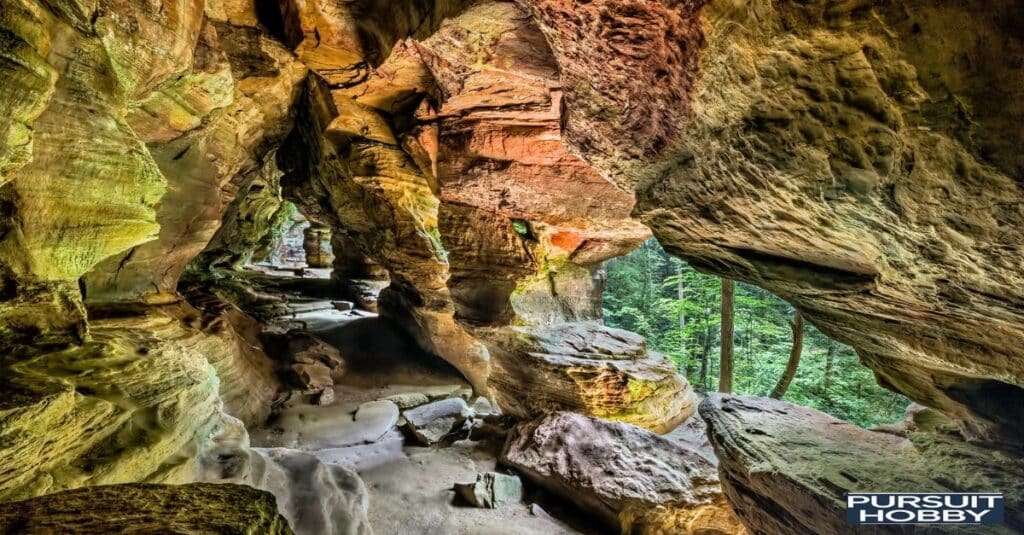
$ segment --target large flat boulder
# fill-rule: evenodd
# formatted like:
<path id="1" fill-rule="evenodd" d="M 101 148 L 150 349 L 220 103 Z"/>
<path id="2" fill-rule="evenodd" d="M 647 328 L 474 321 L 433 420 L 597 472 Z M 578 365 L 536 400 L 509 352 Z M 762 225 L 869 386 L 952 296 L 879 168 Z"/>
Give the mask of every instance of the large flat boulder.
<path id="1" fill-rule="evenodd" d="M 472 411 L 464 399 L 460 398 L 448 398 L 423 405 L 404 411 L 403 416 L 406 421 L 405 427 L 413 437 L 423 445 L 432 445 L 441 441 L 467 419 L 472 416 Z"/>
<path id="2" fill-rule="evenodd" d="M 1018 533 L 1024 526 L 1024 466 L 1019 453 L 1003 452 L 963 441 L 947 419 L 947 426 L 923 425 L 924 415 L 914 415 L 915 425 L 880 432 L 863 429 L 815 410 L 768 398 L 715 395 L 708 396 L 700 405 L 700 415 L 708 424 L 710 440 L 719 459 L 722 488 L 742 521 L 755 532 L 767 534 L 844 533 L 851 530 L 845 519 L 845 492 L 1003 492 L 1006 499 L 1006 527 L 992 527 L 991 533 Z M 921 533 L 917 531 L 894 531 L 893 526 L 863 527 L 857 533 Z M 933 419 L 944 419 L 932 410 L 926 416 Z"/>
<path id="3" fill-rule="evenodd" d="M 624 533 L 733 534 L 747 533 L 726 502 L 720 487 L 713 457 L 632 425 L 606 421 L 568 412 L 558 412 L 518 426 L 511 432 L 500 460 L 544 488 L 573 502 L 584 510 L 595 514 L 610 526 Z"/>
<path id="4" fill-rule="evenodd" d="M 278 512 L 273 494 L 242 485 L 194 483 L 185 485 L 124 484 L 82 488 L 0 505 L 0 533 L 50 533 L 73 534 L 120 533 L 154 534 L 161 533 L 185 533 L 197 535 L 211 535 L 229 533 L 257 533 L 271 535 L 292 535 L 287 522 Z"/>
<path id="5" fill-rule="evenodd" d="M 483 333 L 490 349 L 492 369 L 489 385 L 495 400 L 505 413 L 524 419 L 557 410 L 566 410 L 640 426 L 656 432 L 668 432 L 692 415 L 696 408 L 696 401 L 691 388 L 669 360 L 660 355 L 648 352 L 644 338 L 628 331 L 607 327 L 595 322 L 577 322 L 538 327 L 511 327 L 494 329 Z"/>

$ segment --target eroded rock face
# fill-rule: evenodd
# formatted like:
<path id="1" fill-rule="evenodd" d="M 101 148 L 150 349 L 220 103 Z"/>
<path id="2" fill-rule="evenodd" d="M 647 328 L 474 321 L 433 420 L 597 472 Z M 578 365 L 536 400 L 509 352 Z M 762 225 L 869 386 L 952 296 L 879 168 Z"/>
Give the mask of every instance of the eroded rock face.
<path id="1" fill-rule="evenodd" d="M 517 4 L 509 2 L 482 2 L 446 22 L 436 34 L 416 46 L 438 86 L 438 110 L 419 110 L 421 124 L 409 145 L 428 159 L 420 165 L 437 183 L 441 205 L 439 210 L 441 237 L 448 253 L 451 275 L 449 282 L 460 318 L 473 323 L 500 324 L 516 318 L 533 324 L 599 318 L 590 295 L 601 291 L 592 287 L 593 266 L 603 260 L 629 251 L 647 237 L 647 230 L 629 218 L 633 197 L 605 179 L 572 152 L 561 136 L 563 93 L 558 67 L 539 27 Z"/>
<path id="2" fill-rule="evenodd" d="M 521 424 L 512 431 L 502 453 L 502 461 L 543 487 L 574 502 L 586 511 L 596 514 L 611 527 L 625 533 L 746 534 L 746 530 L 733 514 L 720 488 L 713 458 L 707 453 L 691 449 L 634 426 L 600 420 L 568 412 L 557 412 L 534 421 Z"/>
<path id="3" fill-rule="evenodd" d="M 185 481 L 222 407 L 253 423 L 264 417 L 275 386 L 258 351 L 245 350 L 247 318 L 214 304 L 197 312 L 178 306 L 133 315 L 83 304 L 174 302 L 183 266 L 205 248 L 195 267 L 244 264 L 284 219 L 282 199 L 293 199 L 312 223 L 331 229 L 338 279 L 374 278 L 381 312 L 414 333 L 420 346 L 454 364 L 478 389 L 521 418 L 565 408 L 665 431 L 692 412 L 692 395 L 667 362 L 645 352 L 640 339 L 586 322 L 600 319 L 601 261 L 626 252 L 648 235 L 634 216 L 650 226 L 666 248 L 708 271 L 762 285 L 793 303 L 824 332 L 853 345 L 883 383 L 958 420 L 966 436 L 1017 452 L 1024 414 L 1021 275 L 1024 69 L 1020 4 L 1000 0 L 822 3 L 783 1 L 568 0 L 468 1 L 185 0 L 155 5 L 131 0 L 88 3 L 6 0 L 0 21 L 0 143 L 0 347 L 4 348 L 1 445 L 0 500 L 86 485 L 132 481 Z M 887 454 L 914 451 L 906 481 L 948 489 L 946 480 L 920 479 L 929 463 L 981 476 L 954 480 L 959 489 L 1002 483 L 990 453 L 943 435 L 931 444 L 859 431 L 775 405 L 759 423 L 735 420 L 753 409 L 715 398 L 709 408 L 732 499 L 747 506 L 744 519 L 766 531 L 835 528 L 804 517 L 831 514 L 844 471 L 826 489 L 811 476 L 813 458 L 834 462 L 849 441 L 856 462 L 883 465 Z M 761 459 L 743 448 L 793 452 L 794 471 L 744 480 Z M 793 492 L 769 504 L 766 480 Z M 328 377 L 312 358 L 319 392 L 327 392 Z M 825 427 L 822 433 L 796 429 L 801 417 Z M 764 425 L 761 437 L 727 432 Z"/>
<path id="4" fill-rule="evenodd" d="M 203 339 L 207 342 L 200 350 L 214 368 L 218 378 L 220 396 L 226 412 L 250 426 L 262 424 L 270 414 L 272 404 L 282 386 L 273 362 L 263 350 L 260 335 L 262 328 L 258 321 L 216 295 L 196 287 L 189 287 L 183 290 L 189 304 L 181 303 L 156 309 L 171 314 L 185 325 L 206 335 Z"/>
<path id="5" fill-rule="evenodd" d="M 516 324 L 545 325 L 600 318 L 601 261 L 628 251 L 648 236 L 648 231 L 630 218 L 633 196 L 604 178 L 571 151 L 561 137 L 563 100 L 559 71 L 540 27 L 518 3 L 491 1 L 467 6 L 450 3 L 437 6 L 449 19 L 423 18 L 414 34 L 388 33 L 397 42 L 382 47 L 371 37 L 358 34 L 360 3 L 333 10 L 315 1 L 287 7 L 284 11 L 299 57 L 313 66 L 306 107 L 286 152 L 307 154 L 306 160 L 289 162 L 285 184 L 302 206 L 327 205 L 334 209 L 324 217 L 367 257 L 388 271 L 392 285 L 381 294 L 379 309 L 414 333 L 422 347 L 450 361 L 482 392 L 489 390 L 490 348 L 481 342 L 476 328 Z M 353 254 L 341 269 L 357 275 L 366 264 Z"/>
<path id="6" fill-rule="evenodd" d="M 230 337 L 225 339 L 191 325 L 199 322 L 199 314 L 175 309 L 153 309 L 144 314 L 92 319 L 93 340 L 84 345 L 32 356 L 8 355 L 2 360 L 3 395 L 0 411 L 0 463 L 7 468 L 0 477 L 0 500 L 20 499 L 80 486 L 137 482 L 187 483 L 193 480 L 196 456 L 203 451 L 222 417 L 222 397 L 250 423 L 266 417 L 276 387 L 253 377 L 258 374 Z"/>
<path id="7" fill-rule="evenodd" d="M 547 39 L 562 79 L 566 112 L 563 129 L 567 145 L 606 178 L 630 191 L 645 177 L 660 177 L 658 168 L 680 139 L 682 127 L 697 104 L 694 89 L 702 60 L 703 26 L 699 13 L 706 0 L 657 0 L 642 2 L 619 0 L 597 0 L 586 3 L 566 0 L 530 0 L 522 3 L 531 13 Z"/>
<path id="8" fill-rule="evenodd" d="M 353 244 L 361 254 L 339 253 L 341 268 L 350 275 L 365 275 L 375 263 L 387 270 L 392 285 L 380 297 L 378 309 L 406 325 L 424 347 L 451 362 L 479 388 L 484 390 L 488 367 L 485 348 L 454 321 L 454 308 L 445 283 L 448 275 L 445 254 L 438 239 L 437 200 L 427 180 L 410 155 L 402 149 L 400 139 L 407 122 L 390 120 L 410 113 L 432 84 L 427 70 L 411 48 L 391 40 L 383 47 L 373 39 L 361 40 L 356 32 L 358 13 L 372 8 L 356 3 L 337 8 L 310 2 L 285 6 L 286 27 L 296 43 L 296 54 L 312 67 L 306 95 L 295 132 L 286 143 L 287 163 L 286 194 L 307 210 L 307 215 L 333 227 L 331 233 L 343 238 L 342 248 Z M 430 13 L 413 10 L 408 14 L 419 23 L 390 29 L 429 27 Z"/>
<path id="9" fill-rule="evenodd" d="M 0 336 L 33 329 L 58 341 L 76 341 L 88 336 L 74 281 L 93 268 L 85 283 L 91 301 L 170 301 L 185 264 L 208 244 L 237 188 L 265 170 L 265 158 L 275 139 L 288 132 L 290 107 L 305 70 L 284 47 L 265 37 L 253 22 L 248 26 L 226 23 L 241 6 L 213 6 L 217 12 L 207 15 L 202 1 L 179 2 L 158 11 L 142 1 L 54 7 L 34 0 L 13 0 L 5 5 L 4 29 L 14 39 L 3 53 L 10 54 L 13 84 L 4 84 L 3 105 L 15 119 L 4 132 L 2 196 L 4 233 L 0 241 L 0 272 L 7 286 L 18 286 L 17 297 L 2 299 Z"/>
<path id="10" fill-rule="evenodd" d="M 13 36 L 10 47 L 4 46 L 18 67 L 5 67 L 17 82 L 5 85 L 4 106 L 14 114 L 10 127 L 5 126 L 2 187 L 0 191 L 3 207 L 0 259 L 5 285 L 27 285 L 50 292 L 52 299 L 28 300 L 6 297 L 0 314 L 18 319 L 16 328 L 50 332 L 54 339 L 80 340 L 85 331 L 79 296 L 60 288 L 74 281 L 102 259 L 151 239 L 156 233 L 155 206 L 165 190 L 166 181 L 142 141 L 125 118 L 132 102 L 192 63 L 192 52 L 204 20 L 201 1 L 176 2 L 158 17 L 143 3 L 126 2 L 116 8 L 76 5 L 50 10 L 44 3 L 33 0 L 14 0 L 5 3 L 4 34 Z"/>
<path id="11" fill-rule="evenodd" d="M 1008 455 L 963 441 L 951 423 L 943 430 L 935 421 L 949 421 L 933 413 L 930 418 L 918 417 L 917 423 L 897 434 L 866 430 L 833 418 L 821 412 L 772 399 L 713 394 L 700 404 L 700 416 L 707 422 L 710 440 L 719 459 L 719 468 L 723 489 L 743 522 L 755 532 L 771 534 L 846 532 L 849 528 L 845 518 L 845 492 L 863 491 L 912 492 L 1003 492 L 1006 499 L 1007 526 L 992 531 L 1009 533 L 1024 526 L 1021 506 L 1024 501 L 1024 467 L 1018 455 Z M 890 526 L 876 532 L 891 533 Z M 875 533 L 866 525 L 864 533 Z"/>
<path id="12" fill-rule="evenodd" d="M 319 268 L 327 268 L 332 267 L 334 260 L 334 256 L 331 249 L 331 234 L 329 229 L 319 227 L 311 226 L 304 231 L 304 238 L 303 245 L 306 255 L 306 262 L 310 267 Z"/>
<path id="13" fill-rule="evenodd" d="M 273 495 L 247 486 L 196 483 L 185 485 L 125 484 L 94 487 L 66 491 L 28 500 L 0 505 L 0 530 L 5 532 L 89 534 L 100 533 L 182 533 L 204 534 L 231 533 L 264 533 L 270 535 L 292 535 L 288 523 L 278 512 Z"/>
<path id="14" fill-rule="evenodd" d="M 755 283 L 791 302 L 826 333 L 853 346 L 882 383 L 958 419 L 970 435 L 1018 443 L 1024 365 L 1020 251 L 1022 222 L 1022 156 L 1006 147 L 1020 143 L 1024 96 L 1024 46 L 1019 25 L 1020 5 L 1004 2 L 894 5 L 878 2 L 839 5 L 716 1 L 701 10 L 706 42 L 700 52 L 701 66 L 688 99 L 690 111 L 658 176 L 639 182 L 637 213 L 668 250 L 709 271 Z M 943 38 L 951 26 L 959 29 L 955 37 Z M 981 8 L 991 17 L 973 16 Z"/>
<path id="15" fill-rule="evenodd" d="M 499 406 L 508 414 L 522 418 L 532 418 L 554 410 L 567 410 L 632 424 L 658 432 L 668 432 L 696 412 L 696 399 L 686 379 L 678 374 L 673 363 L 663 356 L 647 352 L 644 339 L 636 334 L 594 323 L 568 323 L 547 327 L 513 327 L 498 329 L 484 335 L 490 347 L 494 372 L 490 379 L 491 390 Z"/>
<path id="16" fill-rule="evenodd" d="M 87 296 L 93 302 L 136 300 L 159 301 L 173 299 L 176 286 L 187 264 L 209 245 L 225 219 L 228 234 L 240 236 L 239 243 L 216 242 L 212 246 L 235 263 L 246 261 L 273 224 L 281 202 L 273 149 L 291 128 L 291 110 L 307 70 L 282 46 L 254 26 L 237 26 L 208 17 L 196 46 L 191 71 L 161 86 L 130 110 L 127 121 L 143 140 L 168 184 L 155 217 L 161 229 L 156 239 L 112 257 L 96 266 L 87 278 Z M 240 193 L 244 198 L 240 205 L 230 206 Z"/>

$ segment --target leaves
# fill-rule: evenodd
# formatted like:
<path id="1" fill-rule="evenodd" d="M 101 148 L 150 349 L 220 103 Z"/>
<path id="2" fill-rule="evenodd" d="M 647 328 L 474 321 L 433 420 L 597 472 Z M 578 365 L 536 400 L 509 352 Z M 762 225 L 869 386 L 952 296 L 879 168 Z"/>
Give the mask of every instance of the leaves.
<path id="1" fill-rule="evenodd" d="M 650 348 L 667 355 L 697 389 L 715 391 L 718 369 L 721 282 L 717 277 L 700 273 L 680 260 L 669 257 L 655 240 L 650 240 L 629 255 L 611 260 L 605 264 L 608 275 L 604 296 L 604 315 L 606 324 L 636 332 L 646 337 Z M 784 400 L 822 410 L 837 417 L 865 427 L 891 422 L 900 418 L 909 401 L 905 397 L 880 388 L 870 370 L 860 365 L 853 349 L 832 340 L 807 323 L 801 364 Z M 737 282 L 735 296 L 735 346 L 733 391 L 738 394 L 767 395 L 774 387 L 788 360 L 792 341 L 791 322 L 795 312 L 791 305 L 763 289 Z M 700 380 L 701 358 L 708 359 L 704 384 Z"/>

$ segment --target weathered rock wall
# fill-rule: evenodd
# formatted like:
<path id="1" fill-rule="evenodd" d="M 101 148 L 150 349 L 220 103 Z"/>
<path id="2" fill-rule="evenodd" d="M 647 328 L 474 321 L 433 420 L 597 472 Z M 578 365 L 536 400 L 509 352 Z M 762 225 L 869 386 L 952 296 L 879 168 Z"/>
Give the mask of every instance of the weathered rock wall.
<path id="1" fill-rule="evenodd" d="M 230 358 L 230 348 L 220 338 L 188 326 L 189 317 L 179 318 L 180 310 L 153 309 L 142 315 L 131 314 L 92 319 L 92 341 L 60 351 L 34 355 L 8 354 L 0 361 L 4 396 L 0 400 L 0 464 L 5 467 L 0 477 L 0 500 L 20 499 L 80 486 L 138 482 L 191 482 L 196 470 L 195 455 L 204 448 L 220 418 L 222 405 L 217 374 L 210 362 Z"/>
<path id="2" fill-rule="evenodd" d="M 181 301 L 175 286 L 186 264 L 208 244 L 239 184 L 264 171 L 266 156 L 290 127 L 290 109 L 306 71 L 287 49 L 266 37 L 253 20 L 247 25 L 226 22 L 246 8 L 193 1 L 165 3 L 159 9 L 142 2 L 59 3 L 11 0 L 1 6 L 6 76 L 0 101 L 16 120 L 3 128 L 0 232 L 0 339 L 3 376 L 3 471 L 0 494 L 4 500 L 89 485 L 143 481 L 188 482 L 194 475 L 196 459 L 225 408 L 251 425 L 264 420 L 279 386 L 266 357 L 246 334 L 248 320 L 236 310 L 197 311 L 183 302 L 149 309 L 139 303 Z M 95 306 L 86 313 L 85 297 Z"/>
<path id="3" fill-rule="evenodd" d="M 233 232 L 248 239 L 240 244 L 213 243 L 215 250 L 225 249 L 232 262 L 244 262 L 266 232 L 280 206 L 273 149 L 291 128 L 291 111 L 307 71 L 284 46 L 266 36 L 256 25 L 238 26 L 208 15 L 195 50 L 192 69 L 163 84 L 131 109 L 126 119 L 134 131 L 142 138 L 168 184 L 157 210 L 156 219 L 161 228 L 156 239 L 111 257 L 97 265 L 86 278 L 87 299 L 92 302 L 147 300 L 151 302 L 175 300 L 175 288 L 187 264 L 209 245 L 224 220 Z M 245 199 L 244 206 L 231 205 L 240 191 Z"/>
<path id="4" fill-rule="evenodd" d="M 818 5 L 792 2 L 710 3 L 702 12 L 706 34 L 700 73 L 691 92 L 692 112 L 661 175 L 640 185 L 636 212 L 671 253 L 683 256 L 701 268 L 758 284 L 789 300 L 826 333 L 854 346 L 881 383 L 961 420 L 970 435 L 995 437 L 1019 434 L 1024 366 L 1020 247 L 1023 242 L 1022 158 L 1005 147 L 1020 139 L 1024 77 L 1022 33 L 1007 20 L 1018 20 L 1022 8 L 1014 3 L 948 3 Z"/>
<path id="5" fill-rule="evenodd" d="M 4 186 L 0 190 L 4 212 L 0 256 L 6 286 L 33 288 L 42 292 L 36 300 L 8 296 L 2 308 L 4 339 L 14 335 L 14 331 L 48 332 L 53 340 L 82 338 L 85 334 L 84 317 L 79 298 L 67 287 L 100 260 L 151 239 L 157 233 L 155 206 L 165 190 L 166 182 L 148 151 L 125 117 L 134 102 L 146 96 L 160 84 L 192 64 L 193 53 L 203 22 L 201 1 L 175 2 L 156 16 L 144 5 L 133 3 L 87 7 L 77 4 L 60 4 L 55 9 L 35 0 L 13 0 L 5 3 L 4 34 L 13 36 L 12 46 L 3 48 L 13 62 L 10 90 L 5 90 L 4 99 L 16 118 L 5 140 Z"/>

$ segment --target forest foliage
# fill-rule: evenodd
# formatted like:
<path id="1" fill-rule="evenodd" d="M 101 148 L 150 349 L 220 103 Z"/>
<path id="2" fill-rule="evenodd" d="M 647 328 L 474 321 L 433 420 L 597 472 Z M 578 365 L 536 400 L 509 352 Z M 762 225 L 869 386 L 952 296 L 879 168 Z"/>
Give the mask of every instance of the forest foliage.
<path id="1" fill-rule="evenodd" d="M 656 240 L 649 240 L 634 252 L 606 263 L 607 278 L 603 305 L 605 324 L 629 330 L 647 337 L 649 349 L 668 355 L 697 391 L 711 392 L 717 389 L 720 334 L 721 278 L 698 272 L 681 260 L 668 256 Z M 783 400 L 818 409 L 844 420 L 867 427 L 899 420 L 909 402 L 905 397 L 884 389 L 877 384 L 871 371 L 860 364 L 853 349 L 824 335 L 809 322 L 805 322 L 802 358 L 794 379 Z M 792 340 L 792 322 L 795 311 L 791 305 L 763 289 L 737 282 L 735 289 L 734 375 L 733 393 L 766 396 L 775 386 L 788 361 Z"/>

